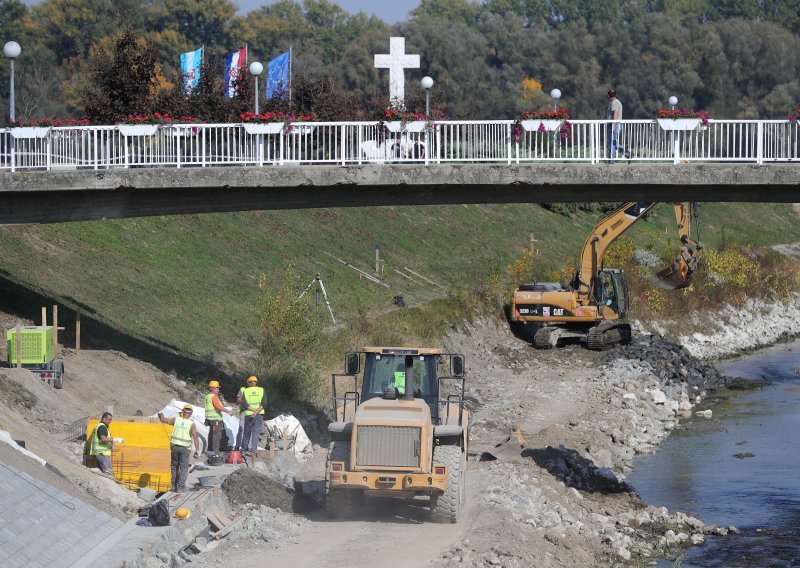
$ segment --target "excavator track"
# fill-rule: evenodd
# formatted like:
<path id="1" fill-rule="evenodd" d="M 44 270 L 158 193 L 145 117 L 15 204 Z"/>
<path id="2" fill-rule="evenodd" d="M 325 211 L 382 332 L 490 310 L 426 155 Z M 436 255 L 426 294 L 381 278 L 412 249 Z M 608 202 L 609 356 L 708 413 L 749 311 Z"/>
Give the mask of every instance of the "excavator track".
<path id="1" fill-rule="evenodd" d="M 546 326 L 537 330 L 534 336 L 534 347 L 538 349 L 550 349 L 554 347 L 558 339 L 553 337 L 556 328 L 552 326 Z"/>
<path id="2" fill-rule="evenodd" d="M 628 323 L 605 322 L 590 329 L 587 335 L 586 342 L 587 348 L 594 350 L 607 350 L 618 344 L 626 344 L 630 342 L 631 338 L 631 329 Z"/>

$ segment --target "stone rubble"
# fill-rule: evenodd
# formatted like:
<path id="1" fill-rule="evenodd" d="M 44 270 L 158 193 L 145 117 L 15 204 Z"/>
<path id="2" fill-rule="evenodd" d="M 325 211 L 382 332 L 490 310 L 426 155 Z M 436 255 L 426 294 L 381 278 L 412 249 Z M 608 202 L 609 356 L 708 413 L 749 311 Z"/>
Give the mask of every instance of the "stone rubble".
<path id="1" fill-rule="evenodd" d="M 762 344 L 762 335 L 774 338 L 800 333 L 800 295 L 793 302 L 768 309 L 753 301 L 750 314 L 761 311 L 775 317 L 772 323 L 755 317 L 748 333 L 721 330 L 684 338 L 685 346 L 677 345 L 657 335 L 639 334 L 631 344 L 603 353 L 592 353 L 575 346 L 540 353 L 512 336 L 502 324 L 480 320 L 451 333 L 444 349 L 469 354 L 468 369 L 477 362 L 481 370 L 466 382 L 466 405 L 472 413 L 471 442 L 473 448 L 490 448 L 516 425 L 524 424 L 535 436 L 516 457 L 500 461 L 473 462 L 469 465 L 480 485 L 475 509 L 495 520 L 493 525 L 476 524 L 467 538 L 462 538 L 429 563 L 435 567 L 503 567 L 583 565 L 648 564 L 654 556 L 673 557 L 688 546 L 702 544 L 709 535 L 722 536 L 739 531 L 734 527 L 706 526 L 700 519 L 642 503 L 626 480 L 636 455 L 654 452 L 662 440 L 683 420 L 694 413 L 711 420 L 712 410 L 696 408 L 709 394 L 726 385 L 727 378 L 698 358 L 723 356 Z M 226 557 L 242 547 L 262 546 L 275 549 L 297 541 L 312 524 L 308 518 L 291 512 L 302 495 L 315 495 L 313 501 L 319 506 L 321 483 L 300 481 L 302 464 L 283 458 L 236 472 L 222 486 L 232 509 L 245 515 L 245 521 L 218 545 Z M 220 558 L 198 532 L 192 539 L 193 566 L 216 566 Z M 148 561 L 170 566 L 182 565 L 180 558 L 158 551 Z M 551 413 L 567 399 L 580 411 L 560 419 Z"/>

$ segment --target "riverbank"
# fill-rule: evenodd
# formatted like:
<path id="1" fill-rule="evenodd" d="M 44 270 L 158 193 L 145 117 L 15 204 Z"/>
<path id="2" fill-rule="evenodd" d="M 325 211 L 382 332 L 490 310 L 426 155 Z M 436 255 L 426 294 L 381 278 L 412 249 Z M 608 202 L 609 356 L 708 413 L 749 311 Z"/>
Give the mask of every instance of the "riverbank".
<path id="1" fill-rule="evenodd" d="M 279 565 L 290 562 L 298 568 L 358 565 L 363 567 L 424 566 L 446 567 L 601 566 L 634 564 L 685 545 L 703 543 L 709 533 L 722 535 L 735 528 L 706 526 L 701 520 L 644 503 L 625 479 L 637 454 L 651 453 L 703 396 L 720 383 L 720 375 L 680 347 L 653 336 L 638 337 L 631 345 L 602 354 L 574 346 L 540 352 L 513 336 L 502 322 L 482 320 L 449 335 L 444 349 L 466 354 L 468 374 L 466 397 L 472 416 L 470 458 L 466 480 L 467 504 L 457 525 L 430 524 L 424 503 L 371 499 L 357 516 L 344 522 L 328 520 L 320 511 L 302 514 L 312 522 L 293 534 L 294 542 L 280 543 L 262 538 L 263 534 L 286 534 L 291 518 L 256 515 L 229 542 L 193 561 L 208 568 L 232 559 L 243 564 L 259 561 Z M 486 456 L 518 426 L 525 440 L 511 455 L 490 461 Z M 322 478 L 324 461 L 314 460 L 291 474 L 297 478 Z M 405 541 L 416 543 L 400 555 L 388 553 L 380 543 Z M 346 547 L 349 562 L 333 560 Z"/>
<path id="2" fill-rule="evenodd" d="M 203 549 L 192 556 L 192 565 L 211 568 L 222 562 L 240 566 L 251 562 L 314 568 L 357 566 L 365 568 L 483 566 L 590 566 L 635 565 L 705 541 L 709 534 L 725 535 L 735 528 L 709 526 L 680 512 L 653 507 L 641 500 L 626 478 L 636 456 L 655 452 L 660 444 L 707 395 L 725 383 L 715 369 L 693 355 L 688 349 L 652 335 L 638 335 L 632 344 L 599 354 L 576 346 L 540 351 L 513 336 L 503 321 L 480 320 L 448 335 L 444 349 L 465 354 L 468 373 L 466 399 L 473 418 L 466 486 L 467 502 L 457 525 L 439 525 L 428 522 L 426 502 L 370 500 L 357 517 L 343 521 L 330 520 L 319 510 L 287 511 L 286 496 L 276 492 L 254 507 L 238 496 L 228 495 L 231 514 L 241 513 L 244 518 L 240 526 L 214 548 Z M 315 456 L 306 463 L 285 460 L 268 463 L 261 471 L 294 490 L 293 480 L 323 480 L 325 459 L 323 443 L 315 447 Z M 160 399 L 177 387 L 177 382 L 141 372 L 141 379 L 124 398 L 163 389 Z M 63 396 L 75 390 L 52 392 L 37 384 L 36 416 L 51 415 L 64 405 Z M 480 461 L 517 426 L 525 441 L 512 456 L 493 461 Z M 43 440 L 55 438 L 42 433 L 32 440 L 31 432 L 47 427 L 58 433 L 58 424 L 37 426 L 31 413 L 27 437 L 40 454 L 58 460 L 62 452 Z M 175 563 L 175 557 L 144 555 L 128 565 L 155 567 Z M 85 467 L 66 462 L 63 469 L 82 480 Z M 415 542 L 400 555 L 385 543 Z M 785 314 L 787 309 L 764 310 L 765 314 Z M 198 536 L 186 534 L 186 542 L 174 544 L 183 546 Z M 780 326 L 784 319 L 776 316 L 771 325 Z M 763 318 L 758 325 L 770 326 L 770 318 Z M 29 415 L 15 412 L 21 422 Z"/>
<path id="3" fill-rule="evenodd" d="M 707 360 L 728 358 L 800 336 L 800 294 L 794 294 L 786 301 L 769 302 L 758 299 L 749 299 L 743 308 L 727 305 L 714 315 L 714 320 L 701 324 L 696 315 L 693 322 L 698 327 L 703 327 L 707 330 L 679 336 L 679 341 L 693 356 Z"/>

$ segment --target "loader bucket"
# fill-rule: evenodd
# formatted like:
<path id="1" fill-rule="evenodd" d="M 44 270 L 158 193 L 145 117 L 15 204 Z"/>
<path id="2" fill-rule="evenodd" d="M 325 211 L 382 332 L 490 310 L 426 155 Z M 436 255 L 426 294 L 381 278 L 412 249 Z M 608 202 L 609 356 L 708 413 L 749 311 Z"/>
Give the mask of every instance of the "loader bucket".
<path id="1" fill-rule="evenodd" d="M 498 444 L 491 450 L 484 451 L 479 461 L 490 461 L 510 459 L 514 457 L 519 456 L 526 446 L 526 441 L 518 426 L 515 426 L 510 435 L 502 442 Z"/>
<path id="2" fill-rule="evenodd" d="M 686 287 L 690 284 L 690 276 L 688 267 L 684 261 L 674 262 L 674 263 L 657 273 L 656 278 L 658 285 L 665 289 L 678 289 Z"/>

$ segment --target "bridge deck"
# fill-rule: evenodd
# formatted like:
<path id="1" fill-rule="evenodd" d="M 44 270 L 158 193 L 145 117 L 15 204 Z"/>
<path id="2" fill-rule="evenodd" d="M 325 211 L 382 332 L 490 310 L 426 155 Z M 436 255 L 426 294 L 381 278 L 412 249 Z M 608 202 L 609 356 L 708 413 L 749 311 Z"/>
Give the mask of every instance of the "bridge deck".
<path id="1" fill-rule="evenodd" d="M 269 209 L 292 209 L 369 206 L 610 201 L 627 201 L 800 202 L 800 171 L 794 164 L 739 164 L 683 163 L 676 166 L 665 164 L 612 164 L 473 164 L 326 166 L 156 168 L 0 173 L 0 224 L 45 223 L 161 215 Z"/>

